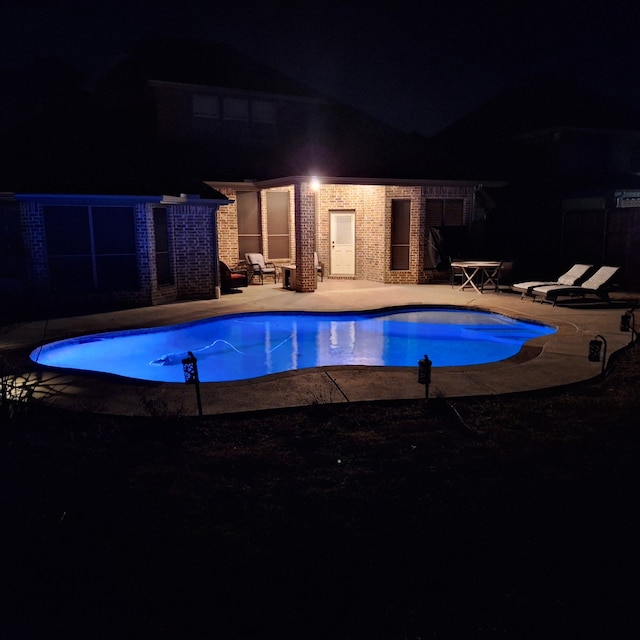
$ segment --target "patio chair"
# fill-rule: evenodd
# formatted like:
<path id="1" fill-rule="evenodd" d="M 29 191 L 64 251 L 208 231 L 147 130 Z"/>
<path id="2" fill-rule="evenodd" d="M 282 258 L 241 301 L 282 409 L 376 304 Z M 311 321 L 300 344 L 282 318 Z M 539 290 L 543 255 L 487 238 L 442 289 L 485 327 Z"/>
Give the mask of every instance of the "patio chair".
<path id="1" fill-rule="evenodd" d="M 461 286 L 464 281 L 465 275 L 464 270 L 460 267 L 452 265 L 457 260 L 449 256 L 450 274 L 450 284 L 452 288 L 459 282 Z"/>
<path id="2" fill-rule="evenodd" d="M 498 270 L 497 277 L 495 284 L 495 289 L 496 293 L 500 293 L 503 289 L 503 288 L 510 289 L 512 284 L 512 277 L 514 266 L 514 261 L 502 261 Z"/>
<path id="3" fill-rule="evenodd" d="M 239 292 L 239 287 L 248 287 L 248 274 L 246 270 L 232 270 L 223 262 L 219 260 L 219 265 L 221 281 L 221 289 L 223 293 Z"/>
<path id="4" fill-rule="evenodd" d="M 274 283 L 277 282 L 277 269 L 273 263 L 265 261 L 263 254 L 259 253 L 245 253 L 245 258 L 251 269 L 251 275 L 250 280 L 252 281 L 255 276 L 258 275 L 260 279 L 260 283 L 264 285 L 264 276 L 273 276 L 274 280 Z"/>
<path id="5" fill-rule="evenodd" d="M 562 296 L 575 297 L 584 297 L 590 294 L 594 294 L 602 300 L 610 302 L 608 291 L 609 285 L 612 279 L 619 270 L 619 267 L 609 266 L 602 266 L 589 278 L 580 285 L 573 286 L 551 285 L 535 287 L 530 291 L 533 298 L 540 297 L 542 302 L 547 301 L 552 301 L 555 307 L 558 297 Z"/>
<path id="6" fill-rule="evenodd" d="M 531 291 L 536 287 L 549 286 L 576 286 L 593 265 L 579 264 L 574 264 L 567 272 L 558 277 L 557 281 L 529 281 L 512 284 L 511 288 L 515 291 L 521 292 L 521 300 L 526 295 L 531 295 Z"/>
<path id="7" fill-rule="evenodd" d="M 319 275 L 320 275 L 321 281 L 323 281 L 324 267 L 324 263 L 319 261 L 317 252 L 314 252 L 314 261 L 316 270 Z"/>

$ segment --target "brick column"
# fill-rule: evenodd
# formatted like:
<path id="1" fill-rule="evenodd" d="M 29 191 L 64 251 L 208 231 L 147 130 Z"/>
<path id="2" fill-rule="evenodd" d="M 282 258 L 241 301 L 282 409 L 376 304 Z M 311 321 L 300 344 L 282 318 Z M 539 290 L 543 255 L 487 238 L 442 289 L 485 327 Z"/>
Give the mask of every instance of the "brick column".
<path id="1" fill-rule="evenodd" d="M 294 201 L 295 210 L 296 270 L 296 290 L 300 292 L 315 292 L 317 279 L 313 254 L 316 248 L 316 226 L 315 215 L 316 193 L 312 190 L 310 182 L 296 183 Z"/>

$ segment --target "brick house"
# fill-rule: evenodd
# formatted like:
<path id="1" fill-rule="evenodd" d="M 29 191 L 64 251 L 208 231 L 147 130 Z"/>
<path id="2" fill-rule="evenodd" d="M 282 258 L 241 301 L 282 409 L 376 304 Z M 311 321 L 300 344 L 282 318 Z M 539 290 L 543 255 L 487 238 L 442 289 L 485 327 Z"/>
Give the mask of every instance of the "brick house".
<path id="1" fill-rule="evenodd" d="M 473 250 L 474 242 L 473 222 L 483 216 L 477 183 L 469 181 L 366 179 L 331 177 L 318 180 L 310 177 L 298 176 L 265 181 L 219 182 L 207 183 L 229 198 L 229 204 L 220 207 L 218 218 L 218 242 L 221 259 L 231 265 L 241 265 L 246 252 L 260 252 L 277 265 L 295 263 L 297 267 L 296 290 L 306 292 L 316 290 L 313 251 L 324 265 L 325 278 L 361 279 L 390 284 L 413 284 L 430 282 L 443 278 L 443 272 L 427 247 L 431 228 L 450 239 L 447 247 L 441 247 L 441 253 L 457 254 Z M 448 255 L 441 255 L 442 262 L 446 262 Z"/>
<path id="2" fill-rule="evenodd" d="M 423 138 L 402 132 L 312 91 L 225 46 L 160 37 L 126 52 L 87 84 L 5 133 L 0 140 L 5 152 L 0 163 L 0 229 L 8 229 L 0 246 L 0 291 L 21 289 L 31 302 L 89 309 L 113 306 L 150 305 L 220 295 L 218 258 L 235 267 L 248 251 L 259 251 L 276 264 L 297 263 L 296 289 L 312 292 L 316 287 L 313 252 L 317 252 L 328 278 L 359 278 L 384 283 L 425 283 L 443 276 L 425 250 L 431 229 L 445 235 L 448 255 L 468 254 L 460 239 L 480 242 L 480 235 L 468 232 L 480 225 L 482 213 L 475 181 L 422 180 L 429 164 L 429 144 Z M 363 178 L 324 178 L 315 191 L 308 174 L 367 177 Z M 247 176 L 261 176 L 261 180 L 234 182 Z M 481 247 L 472 253 L 485 257 Z M 402 176 L 395 180 L 376 176 Z"/>
<path id="3" fill-rule="evenodd" d="M 3 279 L 3 287 L 17 294 L 22 289 L 34 306 L 89 310 L 119 306 L 155 305 L 185 299 L 214 297 L 220 288 L 217 261 L 216 215 L 220 206 L 229 202 L 222 195 L 214 193 L 207 199 L 195 195 L 159 196 L 32 194 L 6 194 L 0 202 L 0 219 L 18 235 L 22 249 L 20 272 L 11 273 Z"/>

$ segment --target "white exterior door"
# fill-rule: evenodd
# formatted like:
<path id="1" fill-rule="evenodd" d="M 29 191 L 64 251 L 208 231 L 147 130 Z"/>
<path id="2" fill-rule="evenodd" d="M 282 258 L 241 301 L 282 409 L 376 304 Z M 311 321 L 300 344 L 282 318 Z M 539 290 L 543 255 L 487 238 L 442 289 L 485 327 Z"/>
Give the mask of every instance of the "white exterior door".
<path id="1" fill-rule="evenodd" d="M 330 212 L 330 231 L 331 253 L 330 271 L 332 275 L 355 275 L 355 211 Z"/>

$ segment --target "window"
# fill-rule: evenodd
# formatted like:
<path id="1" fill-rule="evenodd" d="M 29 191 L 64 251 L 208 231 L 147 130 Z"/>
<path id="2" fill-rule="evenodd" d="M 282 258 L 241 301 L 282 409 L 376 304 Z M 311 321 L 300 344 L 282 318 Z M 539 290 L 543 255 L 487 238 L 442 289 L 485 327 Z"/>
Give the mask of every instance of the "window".
<path id="1" fill-rule="evenodd" d="M 51 286 L 55 291 L 72 292 L 130 290 L 139 288 L 138 277 L 134 215 L 133 207 L 111 207 L 51 206 L 44 208 L 44 215 Z"/>
<path id="2" fill-rule="evenodd" d="M 469 245 L 468 230 L 464 223 L 464 200 L 460 198 L 452 199 L 427 199 L 425 205 L 425 213 L 426 231 L 424 239 L 425 270 L 433 268 L 434 257 L 429 228 L 436 228 L 439 232 L 440 238 L 439 255 L 435 260 L 439 263 L 452 258 L 463 258 L 468 255 Z"/>
<path id="3" fill-rule="evenodd" d="M 259 100 L 254 100 L 252 103 L 252 115 L 254 123 L 276 124 L 276 110 L 274 102 Z"/>
<path id="4" fill-rule="evenodd" d="M 197 94 L 193 96 L 193 127 L 195 132 L 203 134 L 218 134 L 220 123 L 220 101 L 217 96 L 205 95 L 199 95 Z"/>
<path id="5" fill-rule="evenodd" d="M 224 131 L 225 135 L 232 138 L 239 137 L 247 137 L 249 133 L 249 103 L 247 99 L 235 98 L 224 98 L 223 105 Z"/>
<path id="6" fill-rule="evenodd" d="M 156 275 L 158 285 L 172 284 L 173 280 L 171 270 L 171 260 L 167 212 L 167 208 L 153 208 L 153 214 L 155 245 Z"/>
<path id="7" fill-rule="evenodd" d="M 238 227 L 238 244 L 239 258 L 244 259 L 245 253 L 262 253 L 261 242 L 261 227 L 258 196 L 257 192 L 236 192 Z"/>
<path id="8" fill-rule="evenodd" d="M 217 96 L 203 95 L 196 95 L 193 96 L 193 113 L 194 117 L 219 119 L 219 99 Z"/>
<path id="9" fill-rule="evenodd" d="M 397 200 L 392 200 L 391 223 L 391 270 L 405 270 L 409 269 L 410 244 L 411 200 Z"/>
<path id="10" fill-rule="evenodd" d="M 267 192 L 267 219 L 268 251 L 269 259 L 289 259 L 289 196 L 288 192 L 277 192 Z"/>
<path id="11" fill-rule="evenodd" d="M 446 226 L 463 226 L 464 203 L 463 199 L 427 199 L 425 204 L 426 220 L 426 225 L 435 227 Z"/>
<path id="12" fill-rule="evenodd" d="M 224 109 L 224 119 L 226 120 L 247 122 L 249 118 L 249 104 L 246 99 L 234 98 L 225 98 L 223 103 Z"/>
<path id="13" fill-rule="evenodd" d="M 192 124 L 194 133 L 217 136 L 222 136 L 232 139 L 236 138 L 247 139 L 250 135 L 261 141 L 273 141 L 276 135 L 277 105 L 276 101 L 270 100 L 200 94 L 192 94 Z"/>
<path id="14" fill-rule="evenodd" d="M 275 138 L 276 128 L 276 106 L 275 102 L 260 100 L 254 100 L 252 103 L 252 130 L 255 137 L 260 140 L 269 140 Z"/>

